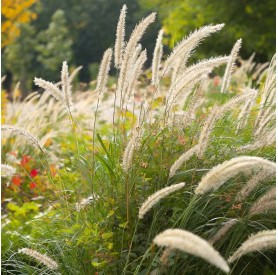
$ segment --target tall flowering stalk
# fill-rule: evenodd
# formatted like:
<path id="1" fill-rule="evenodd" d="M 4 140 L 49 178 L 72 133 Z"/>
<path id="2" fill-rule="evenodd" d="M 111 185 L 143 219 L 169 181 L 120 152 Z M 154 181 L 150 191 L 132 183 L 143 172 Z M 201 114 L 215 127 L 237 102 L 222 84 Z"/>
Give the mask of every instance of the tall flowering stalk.
<path id="1" fill-rule="evenodd" d="M 157 39 L 156 44 L 154 51 L 152 63 L 152 84 L 156 86 L 158 85 L 159 81 L 159 76 L 158 74 L 161 60 L 163 52 L 163 47 L 162 43 L 163 33 L 164 33 L 162 29 L 159 32 Z"/>
<path id="2" fill-rule="evenodd" d="M 225 72 L 221 89 L 221 93 L 227 92 L 226 91 L 228 86 L 230 82 L 232 71 L 233 73 L 233 68 L 240 49 L 242 43 L 242 39 L 239 39 L 235 44 L 231 52 L 229 61 L 228 62 Z"/>
<path id="3" fill-rule="evenodd" d="M 128 6 L 124 5 L 123 6 L 121 10 L 120 15 L 117 26 L 116 39 L 115 43 L 114 56 L 114 63 L 116 68 L 120 68 L 124 51 L 124 46 L 125 40 L 124 42 L 125 36 L 125 23 L 127 7 Z"/>
<path id="4" fill-rule="evenodd" d="M 49 92 L 52 96 L 63 104 L 69 112 L 70 113 L 71 112 L 72 100 L 72 94 L 71 90 L 70 79 L 68 71 L 68 66 L 66 61 L 64 61 L 62 66 L 61 77 L 62 90 L 59 89 L 58 86 L 48 81 L 46 81 L 40 78 L 34 78 L 34 83 L 38 86 L 42 88 L 47 92 Z"/>

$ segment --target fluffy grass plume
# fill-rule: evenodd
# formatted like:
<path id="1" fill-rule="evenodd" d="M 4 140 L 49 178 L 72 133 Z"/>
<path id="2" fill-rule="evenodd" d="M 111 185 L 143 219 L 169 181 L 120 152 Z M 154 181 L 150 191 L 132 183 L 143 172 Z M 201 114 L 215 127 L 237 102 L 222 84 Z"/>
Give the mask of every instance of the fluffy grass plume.
<path id="1" fill-rule="evenodd" d="M 144 215 L 157 203 L 163 198 L 178 190 L 179 190 L 185 186 L 185 183 L 183 182 L 181 183 L 172 185 L 164 188 L 156 192 L 150 196 L 148 198 L 142 205 L 139 210 L 139 215 L 138 213 L 139 219 L 143 219 Z"/>
<path id="2" fill-rule="evenodd" d="M 230 230 L 238 221 L 237 219 L 232 219 L 227 222 L 217 231 L 215 235 L 208 240 L 208 242 L 212 245 L 216 242 L 218 241 L 227 234 Z"/>
<path id="3" fill-rule="evenodd" d="M 142 51 L 134 65 L 134 67 L 131 73 L 127 90 L 127 99 L 129 99 L 131 95 L 133 89 L 136 81 L 141 73 L 142 73 L 143 66 L 147 59 L 147 53 L 145 49 L 144 51 Z"/>
<path id="4" fill-rule="evenodd" d="M 5 132 L 6 131 L 11 132 L 9 133 L 14 134 L 22 136 L 28 141 L 29 141 L 31 145 L 35 145 L 35 148 L 39 148 L 43 153 L 44 151 L 44 150 L 38 139 L 36 138 L 32 135 L 26 131 L 18 127 L 14 126 L 6 125 L 2 125 L 1 127 L 1 131 Z"/>
<path id="5" fill-rule="evenodd" d="M 252 176 L 243 187 L 237 194 L 235 200 L 237 202 L 243 202 L 249 195 L 259 184 L 265 180 L 270 179 L 270 178 L 275 176 L 276 173 L 275 172 L 271 173 L 268 171 L 263 171 L 265 170 L 261 171 L 260 171 Z"/>
<path id="6" fill-rule="evenodd" d="M 159 81 L 159 76 L 158 74 L 161 60 L 163 52 L 162 37 L 163 39 L 163 31 L 162 28 L 159 32 L 156 42 L 156 43 L 153 55 L 152 66 L 152 84 L 156 86 L 158 85 Z"/>
<path id="7" fill-rule="evenodd" d="M 163 232 L 159 234 L 155 237 L 153 241 L 156 245 L 160 246 L 164 246 L 175 249 L 178 249 L 182 251 L 193 255 L 202 258 L 208 262 L 214 265 L 226 273 L 228 273 L 230 269 L 226 261 L 222 257 L 208 242 L 196 235 L 190 232 L 184 230 L 178 229 L 168 229 Z"/>
<path id="8" fill-rule="evenodd" d="M 190 149 L 180 156 L 174 163 L 171 167 L 170 169 L 169 178 L 173 177 L 173 176 L 177 170 L 197 152 L 198 146 L 199 145 L 196 145 Z"/>
<path id="9" fill-rule="evenodd" d="M 237 129 L 236 127 L 236 132 L 237 134 L 239 130 L 244 129 L 247 124 L 248 118 L 250 114 L 252 108 L 255 102 L 256 96 L 257 98 L 258 91 L 254 89 L 246 89 L 243 93 L 250 91 L 253 91 L 254 95 L 251 95 L 249 99 L 247 99 L 245 104 L 242 108 L 240 113 L 237 119 L 238 120 Z"/>
<path id="10" fill-rule="evenodd" d="M 252 252 L 257 252 L 275 248 L 276 246 L 276 230 L 265 230 L 267 231 L 262 231 L 250 236 L 239 248 L 234 254 L 229 257 L 228 262 L 231 263 L 235 261 L 241 257 Z"/>
<path id="11" fill-rule="evenodd" d="M 118 94 L 125 94 L 124 87 L 126 87 L 127 75 L 129 67 L 130 60 L 135 50 L 138 43 L 149 25 L 154 22 L 155 18 L 155 13 L 152 13 L 144 19 L 135 27 L 125 48 L 124 54 L 122 60 L 121 69 L 119 75 L 117 87 Z"/>
<path id="12" fill-rule="evenodd" d="M 140 146 L 142 133 L 142 129 L 139 127 L 135 127 L 133 131 L 132 136 L 127 145 L 125 148 L 123 155 L 122 166 L 123 170 L 127 173 L 129 170 L 132 164 L 134 153 L 136 149 Z"/>
<path id="13" fill-rule="evenodd" d="M 195 193 L 203 195 L 211 190 L 216 190 L 224 183 L 233 177 L 240 173 L 249 173 L 253 169 L 257 169 L 259 168 L 268 171 L 272 172 L 276 170 L 276 163 L 259 157 L 244 156 L 240 156 L 224 162 L 214 167 L 203 177 L 195 190 Z"/>
<path id="14" fill-rule="evenodd" d="M 195 31 L 185 38 L 175 46 L 173 50 L 169 56 L 166 60 L 164 66 L 164 71 L 166 72 L 170 70 L 174 65 L 177 60 L 178 60 L 180 56 L 185 56 L 189 57 L 192 52 L 200 43 L 204 38 L 208 37 L 212 34 L 221 30 L 224 26 L 224 24 L 219 24 L 217 25 L 211 25 L 205 26 Z"/>
<path id="15" fill-rule="evenodd" d="M 11 176 L 15 174 L 16 170 L 15 168 L 9 165 L 5 164 L 1 164 L 1 176 Z"/>
<path id="16" fill-rule="evenodd" d="M 266 131 L 262 134 L 256 137 L 256 139 L 251 143 L 240 147 L 235 150 L 239 153 L 240 152 L 255 150 L 266 146 L 269 146 L 276 142 L 276 129 L 275 127 L 270 130 L 271 131 Z"/>
<path id="17" fill-rule="evenodd" d="M 256 121 L 255 122 L 255 127 L 257 127 L 260 123 L 262 119 L 268 116 L 274 106 L 276 102 L 274 99 L 276 95 L 276 53 L 272 58 L 269 67 L 267 71 L 267 75 L 263 88 L 261 95 L 260 106 Z"/>
<path id="18" fill-rule="evenodd" d="M 114 63 L 116 68 L 120 68 L 121 63 L 124 50 L 125 29 L 125 23 L 127 8 L 128 7 L 124 4 L 121 10 L 120 15 L 117 26 L 116 37 L 114 53 Z"/>
<path id="19" fill-rule="evenodd" d="M 57 262 L 56 262 L 48 256 L 44 254 L 42 254 L 37 251 L 27 248 L 22 248 L 18 250 L 18 253 L 21 253 L 29 256 L 35 259 L 40 263 L 46 266 L 51 270 L 56 270 L 58 269 L 58 265 Z"/>
<path id="20" fill-rule="evenodd" d="M 110 71 L 110 66 L 113 50 L 110 48 L 106 50 L 104 54 L 101 62 L 97 79 L 97 83 L 96 90 L 97 91 L 99 95 L 103 94 L 105 87 L 107 83 L 108 75 L 109 69 Z"/>
<path id="21" fill-rule="evenodd" d="M 184 71 L 171 86 L 170 90 L 167 96 L 167 104 L 166 102 L 167 109 L 165 110 L 170 110 L 172 106 L 176 102 L 180 100 L 185 101 L 187 97 L 184 95 L 188 94 L 188 89 L 201 80 L 207 77 L 210 72 L 211 72 L 213 68 L 220 66 L 228 61 L 228 57 L 224 56 L 225 57 L 219 57 L 213 58 L 199 62 L 191 66 Z"/>
<path id="22" fill-rule="evenodd" d="M 84 198 L 79 202 L 76 203 L 75 207 L 77 211 L 79 211 L 85 208 L 93 202 L 96 202 L 99 198 L 99 196 L 94 194 L 86 198 Z"/>
<path id="23" fill-rule="evenodd" d="M 270 190 L 256 200 L 252 206 L 249 211 L 249 215 L 253 215 L 258 214 L 271 209 L 275 209 L 276 207 L 276 187 L 272 187 Z"/>
<path id="24" fill-rule="evenodd" d="M 242 39 L 239 39 L 235 44 L 231 52 L 229 61 L 228 62 L 225 72 L 221 89 L 221 93 L 224 93 L 229 85 L 232 72 L 233 72 L 233 68 L 240 49 L 242 43 Z"/>
<path id="25" fill-rule="evenodd" d="M 201 132 L 200 135 L 198 143 L 199 144 L 198 149 L 197 155 L 200 159 L 201 158 L 203 157 L 209 143 L 209 138 L 215 124 L 217 120 L 221 118 L 228 111 L 232 110 L 240 104 L 241 104 L 247 100 L 251 97 L 253 97 L 256 92 L 255 90 L 250 90 L 238 96 L 236 96 L 231 99 L 223 105 L 219 106 L 215 105 L 212 109 L 210 114 L 206 120 L 203 127 Z"/>
<path id="26" fill-rule="evenodd" d="M 34 79 L 34 83 L 38 86 L 44 89 L 45 91 L 50 93 L 53 97 L 59 101 L 60 101 L 66 105 L 64 99 L 63 95 L 59 88 L 54 84 L 48 81 L 46 81 L 40 78 L 35 77 Z"/>
<path id="27" fill-rule="evenodd" d="M 62 87 L 62 93 L 64 97 L 65 103 L 69 111 L 72 105 L 72 99 L 71 88 L 70 81 L 69 77 L 68 66 L 66 61 L 64 61 L 62 65 L 61 77 Z"/>
<path id="28" fill-rule="evenodd" d="M 67 62 L 65 60 L 62 65 L 61 76 L 61 80 L 58 84 L 54 84 L 48 81 L 46 81 L 40 78 L 34 78 L 34 83 L 38 86 L 42 88 L 47 92 L 48 92 L 57 100 L 64 104 L 64 105 L 68 111 L 70 111 L 72 104 L 72 94 L 71 87 L 70 83 L 74 76 L 74 74 L 71 78 L 69 75 Z M 59 89 L 57 85 L 61 83 L 62 85 L 62 90 Z"/>

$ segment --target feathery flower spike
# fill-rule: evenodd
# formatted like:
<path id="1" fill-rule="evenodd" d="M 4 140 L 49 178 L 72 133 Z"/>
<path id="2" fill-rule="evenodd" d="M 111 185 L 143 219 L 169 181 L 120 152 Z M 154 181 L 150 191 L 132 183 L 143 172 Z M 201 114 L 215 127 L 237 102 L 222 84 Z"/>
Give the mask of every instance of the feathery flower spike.
<path id="1" fill-rule="evenodd" d="M 253 252 L 266 250 L 275 248 L 276 246 L 276 230 L 265 230 L 267 231 L 262 231 L 250 236 L 246 241 L 242 243 L 242 244 L 239 248 L 233 255 L 229 257 L 228 262 L 231 263 L 235 261 L 241 257 L 249 253 Z"/>
<path id="2" fill-rule="evenodd" d="M 224 162 L 214 167 L 203 177 L 195 190 L 195 194 L 200 194 L 202 195 L 206 193 L 211 190 L 216 190 L 224 183 L 241 172 L 245 173 L 249 173 L 252 169 L 256 168 L 260 168 L 273 173 L 276 169 L 276 163 L 259 157 L 244 156 L 240 156 Z"/>
<path id="3" fill-rule="evenodd" d="M 112 49 L 110 48 L 106 50 L 104 54 L 101 62 L 97 79 L 97 83 L 96 90 L 100 95 L 104 92 L 108 77 L 108 73 L 110 69 L 110 65 L 112 56 Z"/>
<path id="4" fill-rule="evenodd" d="M 275 176 L 276 173 L 275 172 L 271 173 L 268 171 L 263 171 L 260 171 L 252 176 L 239 192 L 237 194 L 235 200 L 235 202 L 243 202 L 260 182 L 267 180 Z"/>
<path id="5" fill-rule="evenodd" d="M 230 82 L 231 75 L 233 71 L 233 66 L 234 68 L 235 61 L 238 55 L 238 53 L 240 49 L 242 41 L 242 39 L 239 39 L 235 44 L 231 52 L 229 61 L 228 62 L 225 72 L 223 80 L 223 83 L 221 89 L 221 93 L 224 93 L 226 90 Z"/>
<path id="6" fill-rule="evenodd" d="M 139 41 L 142 37 L 146 29 L 150 24 L 154 22 L 155 18 L 155 13 L 152 13 L 141 21 L 134 29 L 126 46 L 125 49 L 121 66 L 121 69 L 119 74 L 118 83 L 117 93 L 121 95 L 125 94 L 125 90 L 124 90 L 127 86 L 126 82 L 129 80 L 127 78 L 128 70 L 132 64 L 130 64 L 130 61 L 133 54 Z"/>
<path id="7" fill-rule="evenodd" d="M 5 164 L 1 164 L 1 176 L 11 176 L 15 174 L 16 170 L 15 168 L 9 165 Z"/>
<path id="8" fill-rule="evenodd" d="M 252 206 L 249 211 L 249 215 L 253 215 L 261 213 L 267 210 L 274 209 L 276 208 L 276 187 L 274 186 L 267 192 L 256 200 Z"/>
<path id="9" fill-rule="evenodd" d="M 124 4 L 121 10 L 121 11 L 117 26 L 116 39 L 115 43 L 114 56 L 114 60 L 115 66 L 116 68 L 120 68 L 120 67 L 122 60 L 124 48 L 125 29 L 125 22 L 126 16 L 127 6 Z"/>
<path id="10" fill-rule="evenodd" d="M 44 254 L 42 254 L 37 251 L 27 248 L 22 248 L 18 250 L 18 253 L 21 253 L 29 256 L 34 258 L 35 259 L 40 263 L 46 266 L 51 270 L 55 270 L 58 269 L 58 265 L 57 262 L 56 262 L 48 256 Z"/>
<path id="11" fill-rule="evenodd" d="M 70 83 L 68 70 L 68 66 L 66 61 L 64 61 L 62 65 L 61 77 L 62 87 L 62 92 L 65 102 L 66 105 L 68 109 L 69 111 L 72 105 L 72 102 L 71 87 Z"/>
<path id="12" fill-rule="evenodd" d="M 217 231 L 215 235 L 208 240 L 208 242 L 212 245 L 216 242 L 218 241 L 229 232 L 229 230 L 239 221 L 236 219 L 232 219 L 227 222 Z"/>
<path id="13" fill-rule="evenodd" d="M 170 169 L 169 178 L 173 177 L 173 176 L 177 170 L 197 152 L 198 146 L 199 145 L 196 145 L 190 149 L 180 156 L 171 167 Z"/>
<path id="14" fill-rule="evenodd" d="M 153 56 L 152 65 L 152 84 L 156 86 L 158 85 L 159 81 L 158 73 L 161 60 L 163 52 L 162 38 L 163 36 L 163 31 L 162 28 L 159 32 L 156 43 Z"/>
<path id="15" fill-rule="evenodd" d="M 44 151 L 44 150 L 38 139 L 36 138 L 32 135 L 26 131 L 18 127 L 14 126 L 7 125 L 3 125 L 2 127 L 1 125 L 1 131 L 8 131 L 15 134 L 20 135 L 24 137 L 29 141 L 30 141 L 32 145 L 36 145 L 43 153 Z"/>
<path id="16" fill-rule="evenodd" d="M 205 26 L 197 30 L 190 34 L 186 37 L 179 43 L 175 46 L 173 50 L 167 59 L 166 59 L 163 72 L 164 71 L 167 73 L 173 66 L 177 60 L 181 56 L 187 56 L 187 58 L 189 58 L 191 53 L 200 43 L 204 38 L 208 37 L 212 34 L 221 30 L 224 26 L 224 24 L 220 24 L 216 25 L 211 25 Z M 186 60 L 183 61 L 186 62 Z"/>
<path id="17" fill-rule="evenodd" d="M 139 210 L 139 219 L 143 219 L 144 215 L 157 203 L 163 198 L 178 190 L 179 190 L 185 186 L 185 183 L 183 182 L 181 183 L 172 185 L 164 188 L 156 192 L 147 198 L 147 199 L 142 205 Z"/>
<path id="18" fill-rule="evenodd" d="M 201 258 L 214 265 L 226 273 L 228 273 L 230 269 L 227 263 L 219 253 L 219 252 L 214 249 L 207 241 L 192 233 L 191 232 L 179 229 L 168 229 L 163 232 L 159 234 L 155 237 L 153 241 L 156 245 L 161 246 L 166 246 L 170 248 L 177 249 Z"/>
<path id="19" fill-rule="evenodd" d="M 42 88 L 46 91 L 50 93 L 51 95 L 59 101 L 60 101 L 66 105 L 64 99 L 62 92 L 59 89 L 56 85 L 50 82 L 44 80 L 40 78 L 36 78 L 35 76 L 34 82 L 36 85 Z"/>

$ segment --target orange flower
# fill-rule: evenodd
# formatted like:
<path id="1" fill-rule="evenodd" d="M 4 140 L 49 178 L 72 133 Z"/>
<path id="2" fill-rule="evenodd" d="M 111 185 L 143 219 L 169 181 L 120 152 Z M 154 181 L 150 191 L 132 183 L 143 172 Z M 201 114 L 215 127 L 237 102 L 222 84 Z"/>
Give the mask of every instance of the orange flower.
<path id="1" fill-rule="evenodd" d="M 14 176 L 12 179 L 12 183 L 17 186 L 20 186 L 21 182 L 21 180 L 19 176 Z"/>
<path id="2" fill-rule="evenodd" d="M 36 186 L 37 185 L 33 182 L 32 181 L 29 185 L 30 189 L 34 189 Z"/>
<path id="3" fill-rule="evenodd" d="M 22 161 L 21 159 L 20 163 L 23 167 L 26 166 L 31 159 L 31 157 L 26 155 L 25 154 L 22 158 Z"/>

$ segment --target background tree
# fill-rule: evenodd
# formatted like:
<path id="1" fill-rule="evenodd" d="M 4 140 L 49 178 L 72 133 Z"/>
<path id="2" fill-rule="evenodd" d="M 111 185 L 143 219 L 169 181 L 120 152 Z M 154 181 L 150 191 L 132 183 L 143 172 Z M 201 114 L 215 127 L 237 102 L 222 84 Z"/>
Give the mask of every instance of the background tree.
<path id="1" fill-rule="evenodd" d="M 128 10 L 126 21 L 126 28 L 127 38 L 135 25 L 143 16 L 148 14 L 148 10 L 141 10 L 137 0 L 86 0 L 42 0 L 36 4 L 36 10 L 38 16 L 34 23 L 38 31 L 46 29 L 49 23 L 49 19 L 57 9 L 62 9 L 65 13 L 68 29 L 70 29 L 69 36 L 73 42 L 72 46 L 73 56 L 72 62 L 77 66 L 82 65 L 83 67 L 79 75 L 79 79 L 83 82 L 89 82 L 91 78 L 89 67 L 95 63 L 99 63 L 105 50 L 109 47 L 113 47 L 114 45 L 116 28 L 119 14 L 123 4 L 127 4 Z M 157 31 L 160 26 L 158 21 L 144 37 L 142 42 L 147 49 L 150 55 L 154 47 L 153 37 L 157 35 Z"/>
<path id="2" fill-rule="evenodd" d="M 140 0 L 141 7 L 145 9 L 158 9 L 162 17 L 164 29 L 169 36 L 167 42 L 171 48 L 178 41 L 193 30 L 207 24 L 226 23 L 225 27 L 221 32 L 205 42 L 198 51 L 203 53 L 206 56 L 217 53 L 228 53 L 237 39 L 243 38 L 243 46 L 240 52 L 245 59 L 250 56 L 252 52 L 256 52 L 258 61 L 262 61 L 269 60 L 275 51 L 275 0 L 267 0 L 263 1 L 257 0 L 247 0 L 235 1 L 225 0 L 221 1 L 215 0 L 201 0 L 197 1 L 191 0 L 173 0 L 175 1 L 159 0 L 150 1 L 144 0 Z"/>
<path id="3" fill-rule="evenodd" d="M 55 12 L 51 18 L 51 22 L 47 30 L 41 31 L 38 35 L 38 43 L 35 48 L 38 53 L 37 60 L 40 65 L 40 73 L 47 77 L 48 79 L 57 80 L 60 78 L 59 73 L 62 62 L 65 61 L 70 62 L 72 58 L 72 41 L 70 37 L 70 33 L 67 24 L 64 11 L 59 9 Z"/>
<path id="4" fill-rule="evenodd" d="M 36 18 L 36 13 L 35 13 L 29 9 L 37 0 L 16 0 L 18 1 L 10 0 L 1 0 L 1 21 L 2 19 L 1 30 L 2 37 L 1 40 L 1 48 L 2 48 L 12 43 L 17 36 L 20 35 L 20 29 L 19 24 L 27 23 Z"/>
<path id="5" fill-rule="evenodd" d="M 29 24 L 22 24 L 19 28 L 21 35 L 15 38 L 15 40 L 5 48 L 4 61 L 4 67 L 2 70 L 2 74 L 6 74 L 8 72 L 12 72 L 12 79 L 14 83 L 20 81 L 20 89 L 22 93 L 23 98 L 27 95 L 32 86 L 33 76 L 35 72 L 36 56 L 34 50 L 29 50 L 35 48 L 36 44 L 35 34 L 35 30 L 33 26 Z"/>

